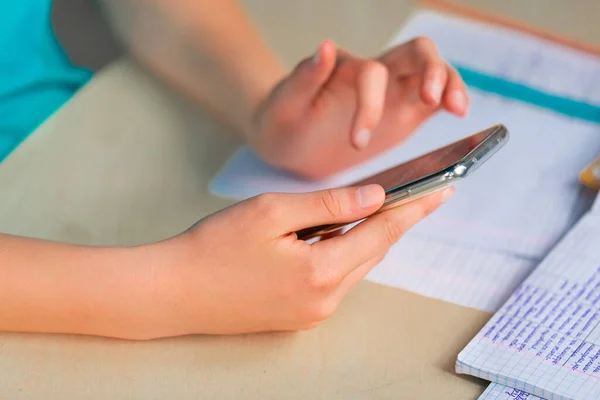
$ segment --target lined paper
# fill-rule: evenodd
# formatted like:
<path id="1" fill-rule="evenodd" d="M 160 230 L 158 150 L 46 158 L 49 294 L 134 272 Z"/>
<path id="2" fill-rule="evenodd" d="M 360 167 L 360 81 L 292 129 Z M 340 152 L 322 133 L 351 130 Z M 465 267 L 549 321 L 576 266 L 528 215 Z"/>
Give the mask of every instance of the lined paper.
<path id="1" fill-rule="evenodd" d="M 537 396 L 532 395 L 523 391 L 505 386 L 497 383 L 491 383 L 488 387 L 484 393 L 479 397 L 479 400 L 544 400 Z"/>
<path id="2" fill-rule="evenodd" d="M 457 372 L 473 375 L 545 398 L 572 400 L 600 398 L 600 214 L 588 213 L 566 236 L 523 283 L 463 351 L 459 354 L 456 367 Z"/>
<path id="3" fill-rule="evenodd" d="M 528 399 L 529 400 L 544 400 L 539 397 L 530 394 L 521 390 L 515 389 L 495 382 L 490 384 L 484 393 L 479 398 L 479 400 L 509 400 L 513 399 L 522 400 Z M 600 215 L 600 196 L 597 195 L 596 200 L 589 214 Z"/>
<path id="4" fill-rule="evenodd" d="M 511 294 L 533 269 L 537 265 L 537 261 L 515 257 L 514 255 L 462 246 L 454 242 L 432 241 L 426 237 L 414 234 L 408 236 L 392 247 L 386 257 L 366 278 L 371 281 L 417 292 L 427 296 L 444 300 L 449 299 L 458 304 L 493 312 L 497 310 L 504 304 Z"/>

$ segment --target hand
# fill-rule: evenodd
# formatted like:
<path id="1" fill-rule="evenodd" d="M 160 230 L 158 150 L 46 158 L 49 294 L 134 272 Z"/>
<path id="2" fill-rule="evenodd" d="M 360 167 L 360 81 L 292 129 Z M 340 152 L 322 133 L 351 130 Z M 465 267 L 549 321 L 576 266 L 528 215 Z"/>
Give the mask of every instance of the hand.
<path id="1" fill-rule="evenodd" d="M 442 108 L 458 116 L 465 116 L 469 103 L 464 83 L 457 72 L 440 57 L 433 42 L 426 38 L 418 38 L 390 50 L 376 59 L 361 59 L 336 48 L 330 41 L 323 42 L 314 57 L 302 61 L 291 74 L 277 85 L 256 113 L 249 142 L 265 161 L 303 176 L 315 179 L 323 178 L 366 160 L 398 144 L 405 139 L 422 123 Z"/>
<path id="2" fill-rule="evenodd" d="M 345 294 L 362 279 L 384 256 L 388 250 L 406 231 L 433 211 L 454 192 L 450 188 L 369 218 L 342 235 L 310 244 L 297 239 L 295 231 L 320 224 L 347 222 L 364 218 L 380 208 L 384 199 L 384 190 L 376 184 L 364 187 L 336 189 L 305 194 L 266 194 L 245 201 L 205 219 L 180 236 L 157 245 L 159 254 L 152 259 L 165 261 L 166 269 L 161 270 L 168 279 L 159 279 L 162 289 L 156 289 L 158 304 L 151 308 L 160 311 L 164 318 L 152 325 L 160 328 L 156 336 L 167 336 L 200 333 L 213 334 L 230 334 L 266 331 L 285 331 L 311 328 L 332 315 Z"/>

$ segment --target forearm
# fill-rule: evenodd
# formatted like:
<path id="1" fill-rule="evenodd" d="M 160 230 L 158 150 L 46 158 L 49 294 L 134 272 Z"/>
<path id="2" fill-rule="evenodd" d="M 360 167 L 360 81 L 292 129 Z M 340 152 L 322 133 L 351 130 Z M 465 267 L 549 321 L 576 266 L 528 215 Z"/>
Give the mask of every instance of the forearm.
<path id="1" fill-rule="evenodd" d="M 102 0 L 111 23 L 118 35 L 138 60 L 168 83 L 219 114 L 241 132 L 246 134 L 254 112 L 273 87 L 285 74 L 284 68 L 267 46 L 240 6 L 233 0 L 181 0 L 177 1 L 163 0 Z"/>
<path id="2" fill-rule="evenodd" d="M 97 335 L 135 339 L 142 339 L 151 334 L 153 314 L 152 302 L 153 280 L 152 266 L 143 247 L 135 248 L 97 248 L 69 245 L 0 234 L 0 331 L 64 333 Z"/>

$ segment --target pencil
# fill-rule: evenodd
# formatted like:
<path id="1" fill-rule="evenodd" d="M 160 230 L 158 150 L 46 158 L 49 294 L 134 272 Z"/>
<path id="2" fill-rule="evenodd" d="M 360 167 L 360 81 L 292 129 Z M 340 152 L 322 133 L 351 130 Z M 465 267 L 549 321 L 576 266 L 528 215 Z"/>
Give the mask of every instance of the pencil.
<path id="1" fill-rule="evenodd" d="M 599 157 L 583 171 L 580 176 L 580 181 L 585 185 L 593 189 L 600 190 L 600 157 Z"/>

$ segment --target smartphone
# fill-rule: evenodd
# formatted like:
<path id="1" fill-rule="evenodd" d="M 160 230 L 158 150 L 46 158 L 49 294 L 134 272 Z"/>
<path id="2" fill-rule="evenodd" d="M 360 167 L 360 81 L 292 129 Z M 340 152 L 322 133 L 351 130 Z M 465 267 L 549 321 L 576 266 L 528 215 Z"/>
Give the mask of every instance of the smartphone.
<path id="1" fill-rule="evenodd" d="M 504 125 L 498 124 L 414 159 L 355 183 L 349 186 L 361 186 L 369 184 L 379 184 L 385 189 L 386 197 L 383 205 L 374 215 L 414 200 L 454 184 L 470 175 L 506 144 L 509 138 L 509 133 Z M 360 220 L 342 224 L 325 225 L 304 229 L 297 232 L 298 238 L 302 240 L 308 240 L 326 235 L 361 221 Z"/>

